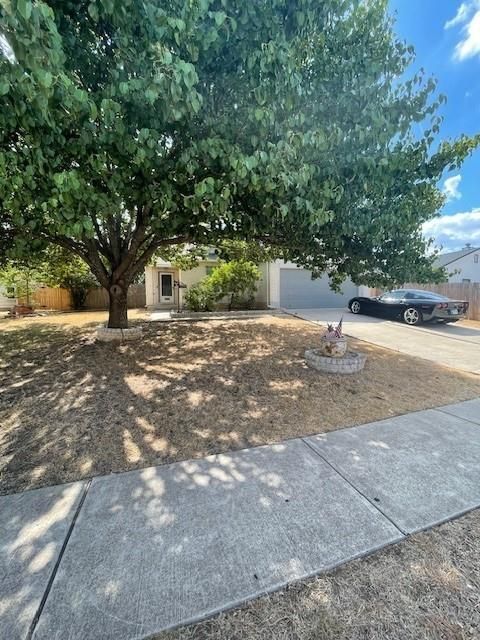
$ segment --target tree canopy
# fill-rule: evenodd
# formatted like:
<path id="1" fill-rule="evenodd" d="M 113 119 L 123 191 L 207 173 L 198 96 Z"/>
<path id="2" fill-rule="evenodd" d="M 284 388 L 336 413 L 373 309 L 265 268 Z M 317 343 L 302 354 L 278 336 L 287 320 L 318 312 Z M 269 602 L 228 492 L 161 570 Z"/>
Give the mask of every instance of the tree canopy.
<path id="1" fill-rule="evenodd" d="M 436 94 L 435 82 L 421 73 L 408 75 L 414 50 L 396 37 L 386 0 L 257 0 L 164 0 L 1 0 L 0 22 L 0 227 L 12 251 L 31 250 L 51 241 L 81 256 L 111 296 L 109 326 L 123 327 L 127 324 L 126 295 L 128 286 L 159 249 L 182 243 L 214 245 L 224 239 L 253 240 L 281 248 L 283 255 L 318 274 L 327 270 L 335 285 L 349 275 L 357 283 L 376 285 L 438 277 L 427 254 L 420 225 L 435 215 L 444 200 L 436 185 L 444 170 L 457 167 L 480 140 L 463 137 L 453 141 L 438 142 L 442 97 Z"/>

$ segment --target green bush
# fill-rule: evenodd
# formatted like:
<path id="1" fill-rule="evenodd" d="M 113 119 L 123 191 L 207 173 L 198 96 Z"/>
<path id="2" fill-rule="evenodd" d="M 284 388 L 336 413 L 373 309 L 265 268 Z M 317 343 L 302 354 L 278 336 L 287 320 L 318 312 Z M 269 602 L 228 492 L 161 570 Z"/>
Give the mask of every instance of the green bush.
<path id="1" fill-rule="evenodd" d="M 257 266 L 252 262 L 241 260 L 236 260 L 231 262 L 221 263 L 215 267 L 212 273 L 188 290 L 185 297 L 187 308 L 193 311 L 209 311 L 214 309 L 216 304 L 225 297 L 229 298 L 228 308 L 250 308 L 253 302 L 258 280 L 260 276 L 260 272 Z"/>
<path id="2" fill-rule="evenodd" d="M 209 277 L 207 277 L 187 290 L 185 296 L 186 307 L 192 311 L 212 311 L 215 306 L 215 295 L 208 283 L 204 282 Z"/>

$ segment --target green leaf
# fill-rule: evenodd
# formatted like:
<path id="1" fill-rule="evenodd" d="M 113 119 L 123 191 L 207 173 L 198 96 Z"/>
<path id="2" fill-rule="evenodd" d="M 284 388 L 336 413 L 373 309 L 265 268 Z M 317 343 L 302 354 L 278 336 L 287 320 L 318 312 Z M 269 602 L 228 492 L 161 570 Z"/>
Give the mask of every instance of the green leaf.
<path id="1" fill-rule="evenodd" d="M 214 18 L 216 25 L 220 27 L 225 21 L 227 17 L 227 15 L 223 12 L 215 12 L 214 14 Z"/>
<path id="2" fill-rule="evenodd" d="M 41 70 L 37 72 L 40 84 L 45 88 L 49 88 L 52 85 L 53 79 L 51 72 Z"/>
<path id="3" fill-rule="evenodd" d="M 145 96 L 147 100 L 150 104 L 153 104 L 157 98 L 158 97 L 158 93 L 155 90 L 151 89 L 147 89 L 145 92 Z"/>
<path id="4" fill-rule="evenodd" d="M 32 8 L 32 4 L 30 0 L 17 0 L 17 9 L 21 16 L 26 20 L 30 19 Z"/>
<path id="5" fill-rule="evenodd" d="M 92 100 L 90 103 L 90 115 L 91 119 L 96 120 L 98 116 L 98 111 L 96 105 Z"/>
<path id="6" fill-rule="evenodd" d="M 96 2 L 91 2 L 88 7 L 88 12 L 91 17 L 94 21 L 94 22 L 98 22 L 99 16 L 97 7 L 95 3 Z"/>

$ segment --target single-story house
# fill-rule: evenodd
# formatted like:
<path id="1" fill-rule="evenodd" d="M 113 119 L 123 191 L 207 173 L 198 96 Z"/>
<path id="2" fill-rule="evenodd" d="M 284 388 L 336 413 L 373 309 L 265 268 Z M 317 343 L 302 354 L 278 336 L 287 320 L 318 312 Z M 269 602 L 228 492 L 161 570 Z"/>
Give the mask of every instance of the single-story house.
<path id="1" fill-rule="evenodd" d="M 13 298 L 6 295 L 7 293 L 5 289 L 6 288 L 0 287 L 0 311 L 9 310 L 16 304 L 16 300 Z"/>
<path id="2" fill-rule="evenodd" d="M 261 275 L 257 285 L 255 305 L 260 308 L 289 308 L 293 309 L 308 308 L 338 308 L 345 307 L 349 299 L 357 295 L 370 295 L 371 290 L 367 287 L 355 285 L 350 279 L 343 282 L 341 294 L 330 290 L 328 276 L 312 280 L 310 271 L 302 268 L 293 263 L 279 260 L 274 262 L 261 264 L 259 268 Z M 154 265 L 147 266 L 145 272 L 146 304 L 149 309 L 172 309 L 183 308 L 186 289 L 196 283 L 209 274 L 216 264 L 217 256 L 212 250 L 204 260 L 199 260 L 198 265 L 189 270 L 182 270 L 161 259 L 157 259 Z M 178 283 L 184 284 L 186 288 L 179 288 Z"/>
<path id="3" fill-rule="evenodd" d="M 446 268 L 449 274 L 448 282 L 455 283 L 480 283 L 480 249 L 468 245 L 460 250 L 452 252 L 441 254 L 437 257 L 436 264 Z"/>

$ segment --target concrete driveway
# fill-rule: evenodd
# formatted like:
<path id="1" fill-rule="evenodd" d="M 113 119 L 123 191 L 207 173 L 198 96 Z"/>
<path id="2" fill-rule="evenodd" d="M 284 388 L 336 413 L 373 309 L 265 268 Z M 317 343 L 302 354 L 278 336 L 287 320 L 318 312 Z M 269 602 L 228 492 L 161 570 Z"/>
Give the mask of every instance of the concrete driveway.
<path id="1" fill-rule="evenodd" d="M 390 321 L 363 315 L 354 315 L 347 309 L 295 309 L 287 312 L 310 321 L 324 325 L 328 323 L 337 323 L 343 313 L 343 323 L 344 333 L 353 337 L 410 355 L 430 360 L 439 364 L 461 370 L 480 374 L 480 329 L 473 328 L 461 322 L 449 325 L 435 324 L 416 327 L 407 326 L 400 322 Z"/>

